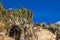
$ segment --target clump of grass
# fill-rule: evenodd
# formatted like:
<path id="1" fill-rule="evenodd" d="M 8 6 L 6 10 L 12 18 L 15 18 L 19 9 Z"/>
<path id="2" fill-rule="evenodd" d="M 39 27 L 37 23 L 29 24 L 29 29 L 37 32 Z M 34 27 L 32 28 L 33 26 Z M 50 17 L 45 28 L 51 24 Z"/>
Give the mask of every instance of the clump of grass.
<path id="1" fill-rule="evenodd" d="M 8 23 L 5 25 L 5 30 L 8 32 L 6 34 L 8 35 L 9 34 L 10 26 Z"/>
<path id="2" fill-rule="evenodd" d="M 3 27 L 0 25 L 0 32 L 4 31 L 3 30 Z"/>

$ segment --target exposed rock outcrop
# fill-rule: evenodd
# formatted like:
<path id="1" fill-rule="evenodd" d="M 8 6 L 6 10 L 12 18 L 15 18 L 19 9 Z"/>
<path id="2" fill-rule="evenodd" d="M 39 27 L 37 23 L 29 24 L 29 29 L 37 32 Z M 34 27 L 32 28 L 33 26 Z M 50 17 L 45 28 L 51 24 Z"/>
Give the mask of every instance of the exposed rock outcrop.
<path id="1" fill-rule="evenodd" d="M 56 40 L 56 35 L 49 31 L 50 30 L 44 29 L 40 27 L 40 29 L 36 30 L 35 34 L 37 35 L 37 40 Z"/>

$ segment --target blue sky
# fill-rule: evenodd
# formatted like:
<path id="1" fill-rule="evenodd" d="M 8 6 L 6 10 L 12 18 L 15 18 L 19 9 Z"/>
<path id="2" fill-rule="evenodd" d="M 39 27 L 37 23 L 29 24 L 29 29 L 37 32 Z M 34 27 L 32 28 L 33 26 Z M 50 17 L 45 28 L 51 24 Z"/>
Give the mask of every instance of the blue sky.
<path id="1" fill-rule="evenodd" d="M 35 24 L 37 21 L 39 23 L 44 22 L 48 23 L 49 22 L 54 23 L 58 21 L 60 21 L 60 0 L 2 0 L 3 6 L 4 4 L 6 9 L 11 8 L 16 9 L 17 8 L 21 8 L 21 5 L 28 9 L 32 10 L 32 11 L 34 14 L 33 20 Z"/>

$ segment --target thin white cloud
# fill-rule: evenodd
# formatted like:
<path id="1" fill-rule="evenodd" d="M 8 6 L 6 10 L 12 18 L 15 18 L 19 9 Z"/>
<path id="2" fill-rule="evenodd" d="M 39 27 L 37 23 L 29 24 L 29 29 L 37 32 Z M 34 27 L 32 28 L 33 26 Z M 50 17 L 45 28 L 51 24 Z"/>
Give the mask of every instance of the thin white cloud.
<path id="1" fill-rule="evenodd" d="M 60 21 L 59 21 L 54 24 L 60 24 Z"/>

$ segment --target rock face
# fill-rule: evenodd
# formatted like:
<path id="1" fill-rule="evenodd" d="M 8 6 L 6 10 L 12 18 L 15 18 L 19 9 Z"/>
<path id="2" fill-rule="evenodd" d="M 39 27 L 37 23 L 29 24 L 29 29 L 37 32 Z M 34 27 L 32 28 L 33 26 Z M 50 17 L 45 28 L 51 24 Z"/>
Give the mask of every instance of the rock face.
<path id="1" fill-rule="evenodd" d="M 56 40 L 56 35 L 52 33 L 52 32 L 47 29 L 46 29 L 39 27 L 40 28 L 36 28 L 35 31 L 34 35 L 33 40 Z M 6 35 L 5 36 L 5 32 L 0 32 L 0 40 L 15 40 L 15 39 L 10 37 Z M 31 37 L 30 40 L 32 40 Z M 24 40 L 23 38 L 22 40 Z M 23 34 L 22 35 L 23 37 Z"/>
<path id="2" fill-rule="evenodd" d="M 56 40 L 56 35 L 46 29 L 41 28 L 39 29 L 34 33 L 37 35 L 37 40 Z"/>
<path id="3" fill-rule="evenodd" d="M 35 31 L 35 35 L 33 36 L 37 36 L 33 39 L 36 40 L 56 40 L 56 35 L 55 35 L 46 29 L 41 28 L 39 29 L 38 29 Z M 5 35 L 4 33 L 0 33 L 0 40 L 14 40 L 14 39 Z"/>
<path id="4" fill-rule="evenodd" d="M 14 40 L 14 39 L 6 35 L 5 34 L 4 32 L 0 32 L 0 40 Z"/>

